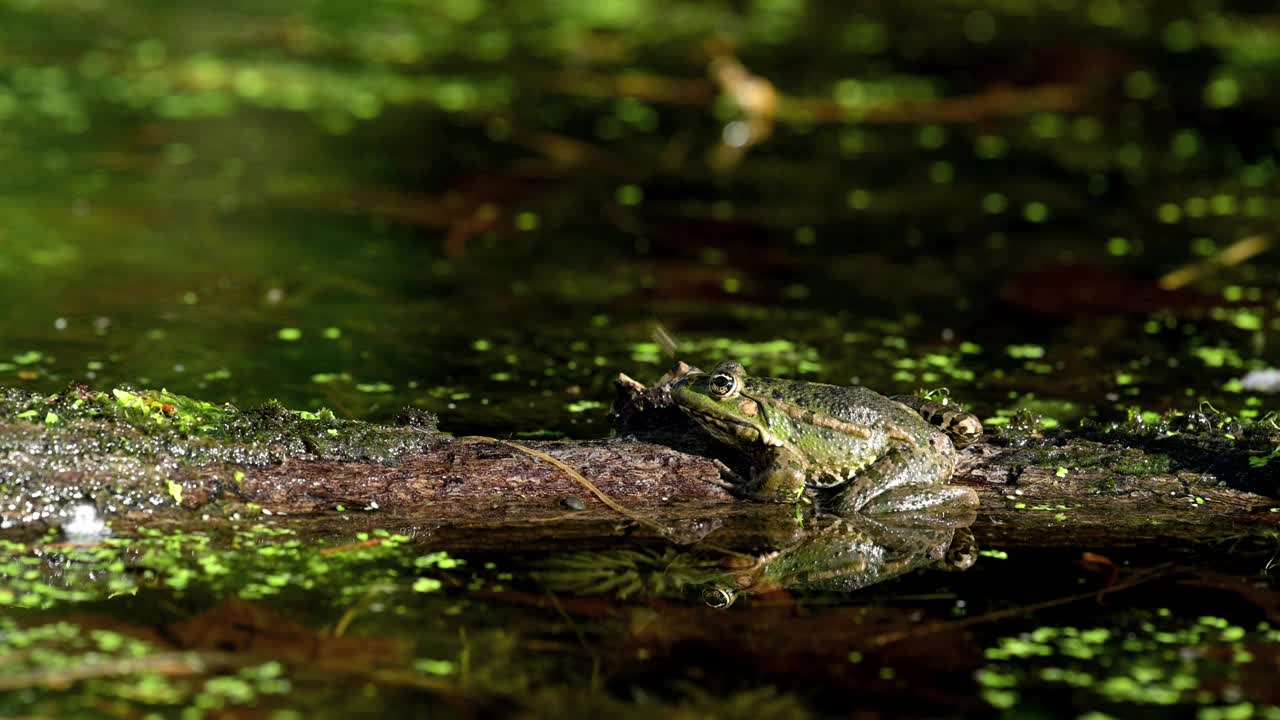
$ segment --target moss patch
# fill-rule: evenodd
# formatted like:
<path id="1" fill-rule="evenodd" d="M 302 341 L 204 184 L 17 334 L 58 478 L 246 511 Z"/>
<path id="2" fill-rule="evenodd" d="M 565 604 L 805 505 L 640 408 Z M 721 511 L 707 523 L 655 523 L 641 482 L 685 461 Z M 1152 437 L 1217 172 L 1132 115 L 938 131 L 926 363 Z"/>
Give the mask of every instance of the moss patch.
<path id="1" fill-rule="evenodd" d="M 382 425 L 340 419 L 329 411 L 292 411 L 274 402 L 248 409 L 215 404 L 164 391 L 117 388 L 109 392 L 74 386 L 52 396 L 11 389 L 0 391 L 0 497 L 7 525 L 25 525 L 66 515 L 72 504 L 89 502 L 105 515 L 121 511 L 144 512 L 179 505 L 193 509 L 236 493 L 244 467 L 263 467 L 301 458 L 338 462 L 357 461 L 393 465 L 404 454 L 442 441 L 433 416 L 418 410 L 406 414 L 399 425 Z"/>

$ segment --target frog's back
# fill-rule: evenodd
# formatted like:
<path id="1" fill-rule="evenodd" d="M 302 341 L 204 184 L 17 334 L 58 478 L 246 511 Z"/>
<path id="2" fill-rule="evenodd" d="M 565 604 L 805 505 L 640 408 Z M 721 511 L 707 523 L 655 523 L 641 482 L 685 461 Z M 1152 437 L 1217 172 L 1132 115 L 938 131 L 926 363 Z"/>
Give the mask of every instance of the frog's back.
<path id="1" fill-rule="evenodd" d="M 925 441 L 938 432 L 916 412 L 904 405 L 865 387 L 857 386 L 841 386 L 761 377 L 750 388 L 777 411 L 785 413 L 788 409 L 801 408 L 814 414 L 810 423 L 819 429 L 824 426 L 823 419 L 829 419 L 831 428 L 838 434 L 860 436 L 858 429 L 870 430 L 872 436 L 862 438 L 876 445 L 892 436 L 901 439 L 904 434 L 918 441 Z M 841 423 L 848 425 L 841 429 Z"/>

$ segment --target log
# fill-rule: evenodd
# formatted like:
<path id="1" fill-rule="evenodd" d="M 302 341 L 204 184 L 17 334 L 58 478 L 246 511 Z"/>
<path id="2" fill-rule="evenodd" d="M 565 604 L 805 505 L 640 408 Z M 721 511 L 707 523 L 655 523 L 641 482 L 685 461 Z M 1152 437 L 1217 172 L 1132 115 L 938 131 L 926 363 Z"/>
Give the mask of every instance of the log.
<path id="1" fill-rule="evenodd" d="M 673 408 L 662 382 L 650 388 L 621 375 L 612 415 L 618 436 L 606 440 L 542 441 L 514 445 L 491 439 L 449 437 L 424 412 L 407 411 L 391 426 L 344 420 L 327 413 L 294 412 L 273 404 L 242 411 L 160 391 L 94 391 L 78 386 L 50 396 L 11 390 L 0 392 L 0 538 L 31 539 L 88 511 L 107 519 L 118 532 L 135 528 L 204 529 L 244 522 L 284 523 L 313 536 L 348 536 L 359 529 L 382 528 L 433 539 L 456 550 L 529 549 L 566 542 L 607 544 L 621 535 L 693 544 L 713 535 L 720 545 L 761 543 L 769 530 L 795 522 L 796 508 L 743 500 L 718 487 L 721 460 L 742 471 L 742 459 L 715 444 Z M 961 452 L 954 481 L 974 488 L 982 501 L 974 530 L 988 547 L 1108 547 L 1218 540 L 1277 531 L 1274 468 L 1259 460 L 1272 437 L 1220 425 L 1198 434 L 1145 426 L 993 434 Z M 544 453 L 575 470 L 625 511 L 609 507 L 570 474 L 530 452 Z"/>

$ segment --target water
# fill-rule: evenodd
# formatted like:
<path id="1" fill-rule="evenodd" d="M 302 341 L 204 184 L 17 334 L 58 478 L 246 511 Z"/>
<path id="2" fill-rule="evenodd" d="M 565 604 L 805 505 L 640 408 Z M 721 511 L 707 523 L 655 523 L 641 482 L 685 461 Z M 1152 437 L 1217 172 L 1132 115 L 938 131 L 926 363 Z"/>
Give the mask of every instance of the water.
<path id="1" fill-rule="evenodd" d="M 153 387 L 246 407 L 275 398 L 289 406 L 384 422 L 408 405 L 435 412 L 450 433 L 603 438 L 616 373 L 653 381 L 670 361 L 651 337 L 655 320 L 680 340 L 679 355 L 703 367 L 736 356 L 755 373 L 870 386 L 888 394 L 944 388 L 994 426 L 1025 421 L 1047 430 L 1209 406 L 1248 422 L 1263 420 L 1275 402 L 1239 380 L 1276 364 L 1276 134 L 1273 127 L 1278 48 L 1269 7 L 1247 2 L 909 2 L 850 10 L 839 3 L 527 2 L 511 8 L 479 1 L 188 5 L 6 0 L 0 12 L 0 385 L 54 393 L 71 384 Z M 190 543 L 272 548 L 297 538 L 260 539 L 252 526 L 211 530 L 205 540 L 117 538 L 126 560 L 22 545 L 5 548 L 0 596 L 17 622 L 72 622 L 33 640 L 0 625 L 0 656 L 14 658 L 0 709 L 12 715 L 87 716 L 256 705 L 277 713 L 482 712 L 767 715 L 846 714 L 857 706 L 892 714 L 1116 715 L 1276 717 L 1274 531 L 1244 530 L 1236 541 L 1118 543 L 1116 547 L 992 546 L 1001 529 L 980 514 L 973 530 L 984 556 L 966 573 L 914 573 L 855 592 L 795 591 L 745 599 L 722 611 L 660 582 L 629 593 L 552 591 L 534 570 L 568 552 L 597 551 L 660 578 L 671 548 L 621 537 L 589 546 L 547 543 L 516 557 L 426 532 L 339 553 L 342 568 L 317 571 L 315 549 L 279 550 L 212 575 Z M 721 79 L 735 61 L 780 93 L 776 114 L 736 109 Z M 76 679 L 21 676 L 130 654 L 125 637 L 146 643 L 155 664 Z M 244 640 L 174 643 L 183 622 L 215 639 L 228 627 L 275 628 L 284 616 L 300 625 L 247 653 Z M 1008 614 L 886 645 L 883 634 L 991 613 Z M 1143 582 L 1113 595 L 1014 612 L 1135 578 Z M 377 520 L 316 546 L 358 546 Z M 189 667 L 174 647 L 225 653 Z M 413 563 L 442 550 L 465 564 Z M 24 600 L 32 583 L 67 590 Z M 177 544 L 148 559 L 146 542 Z"/>

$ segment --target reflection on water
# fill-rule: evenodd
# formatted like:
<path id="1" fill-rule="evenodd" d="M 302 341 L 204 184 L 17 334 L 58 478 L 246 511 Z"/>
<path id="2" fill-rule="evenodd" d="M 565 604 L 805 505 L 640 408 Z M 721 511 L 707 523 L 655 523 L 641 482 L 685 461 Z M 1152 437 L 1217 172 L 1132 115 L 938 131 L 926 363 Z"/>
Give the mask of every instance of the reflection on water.
<path id="1" fill-rule="evenodd" d="M 623 549 L 555 555 L 534 565 L 533 576 L 550 590 L 584 595 L 605 594 L 621 597 L 688 597 L 696 591 L 713 607 L 728 607 L 739 597 L 785 590 L 828 590 L 851 592 L 926 567 L 960 571 L 970 568 L 977 558 L 976 542 L 968 527 L 977 517 L 971 506 L 841 517 L 822 513 L 804 525 L 779 523 L 764 541 L 774 548 L 761 552 L 720 557 L 694 546 L 686 549 L 642 550 Z M 704 540 L 713 545 L 717 536 L 713 533 Z"/>
<path id="2" fill-rule="evenodd" d="M 799 541 L 760 557 L 750 572 L 736 574 L 733 579 L 738 593 L 761 593 L 779 589 L 814 589 L 855 591 L 917 569 L 933 567 L 959 571 L 968 569 L 977 559 L 976 541 L 967 527 L 976 519 L 976 513 L 967 507 L 964 512 L 930 511 L 901 512 L 873 515 L 856 514 L 848 517 L 820 516 L 813 527 L 805 530 Z"/>

